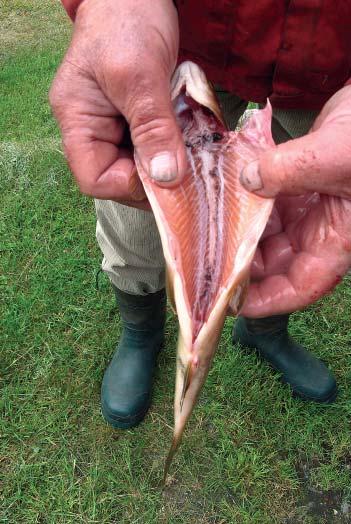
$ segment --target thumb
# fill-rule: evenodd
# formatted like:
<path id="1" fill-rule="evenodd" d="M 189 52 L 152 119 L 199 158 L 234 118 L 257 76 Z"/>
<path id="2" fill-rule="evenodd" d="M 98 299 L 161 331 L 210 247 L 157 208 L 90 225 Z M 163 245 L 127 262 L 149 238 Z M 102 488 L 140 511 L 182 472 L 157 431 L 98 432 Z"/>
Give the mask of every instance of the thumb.
<path id="1" fill-rule="evenodd" d="M 179 184 L 185 173 L 187 165 L 187 158 L 184 143 L 181 132 L 176 120 L 170 95 L 170 84 L 169 79 L 152 78 L 151 74 L 148 79 L 143 81 L 138 87 L 136 93 L 130 94 L 126 107 L 125 115 L 130 127 L 131 136 L 137 158 L 145 173 L 151 177 L 158 184 L 165 187 L 173 187 Z"/>
<path id="2" fill-rule="evenodd" d="M 345 192 L 349 185 L 350 171 L 347 152 L 344 147 L 342 138 L 335 131 L 331 133 L 321 129 L 303 137 L 289 141 L 261 154 L 258 159 L 248 164 L 243 170 L 240 176 L 241 183 L 247 190 L 263 197 L 274 197 L 279 193 L 291 195 L 297 195 L 315 191 L 321 193 L 339 196 L 347 196 Z"/>

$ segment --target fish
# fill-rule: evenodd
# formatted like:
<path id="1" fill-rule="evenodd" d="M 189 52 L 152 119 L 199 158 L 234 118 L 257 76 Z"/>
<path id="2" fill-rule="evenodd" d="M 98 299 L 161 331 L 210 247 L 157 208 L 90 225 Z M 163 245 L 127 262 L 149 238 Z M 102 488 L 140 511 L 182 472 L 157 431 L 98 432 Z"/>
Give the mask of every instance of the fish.
<path id="1" fill-rule="evenodd" d="M 137 168 L 159 230 L 166 264 L 167 296 L 178 318 L 179 330 L 174 408 L 174 431 L 172 443 L 165 463 L 164 476 L 165 481 L 174 455 L 179 446 L 187 422 L 192 412 L 207 376 L 218 345 L 225 319 L 229 311 L 235 316 L 244 302 L 249 280 L 250 264 L 273 207 L 273 199 L 266 199 L 247 192 L 240 183 L 239 178 L 242 169 L 251 161 L 255 160 L 262 151 L 275 146 L 271 133 L 272 110 L 269 101 L 264 109 L 250 111 L 249 117 L 245 118 L 239 131 L 229 131 L 212 86 L 207 80 L 204 71 L 195 63 L 187 61 L 180 64 L 174 73 L 171 84 L 171 96 L 178 125 L 181 129 L 187 153 L 188 169 L 180 185 L 174 188 L 160 187 L 145 173 L 136 159 Z"/>

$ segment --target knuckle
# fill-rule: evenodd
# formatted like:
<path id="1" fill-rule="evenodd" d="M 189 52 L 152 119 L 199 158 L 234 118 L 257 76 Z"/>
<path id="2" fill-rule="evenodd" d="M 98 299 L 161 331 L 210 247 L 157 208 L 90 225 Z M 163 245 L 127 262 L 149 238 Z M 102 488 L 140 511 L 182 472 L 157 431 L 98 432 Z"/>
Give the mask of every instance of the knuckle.
<path id="1" fill-rule="evenodd" d="M 286 185 L 291 176 L 292 172 L 292 160 L 290 155 L 285 152 L 284 148 L 278 146 L 275 150 L 267 152 L 268 153 L 264 154 L 263 169 L 262 169 L 265 181 L 265 184 L 273 185 L 277 190 Z"/>
<path id="2" fill-rule="evenodd" d="M 81 193 L 87 196 L 94 196 L 95 184 L 95 180 L 91 176 L 87 176 L 86 171 L 83 170 L 80 160 L 81 158 L 78 146 L 77 145 L 77 137 L 70 131 L 68 131 L 67 134 L 63 133 L 62 141 L 64 153 L 66 159 L 69 167 L 74 177 L 79 189 Z"/>
<path id="3" fill-rule="evenodd" d="M 166 100 L 159 100 L 159 97 L 155 96 L 154 87 L 149 79 L 144 78 L 136 83 L 132 93 L 130 93 L 128 100 L 128 113 L 133 143 L 137 144 L 146 141 L 154 141 L 168 142 L 176 137 L 178 133 L 174 118 L 172 114 L 171 105 L 168 106 Z"/>
<path id="4" fill-rule="evenodd" d="M 49 91 L 49 102 L 55 116 L 60 115 L 68 111 L 68 109 L 72 102 L 74 100 L 81 96 L 80 89 L 81 91 L 83 73 L 73 64 L 68 61 L 66 57 L 57 71 Z"/>
<path id="5" fill-rule="evenodd" d="M 66 128 L 62 128 L 61 130 L 62 138 L 62 143 L 65 156 L 67 160 L 70 165 L 72 164 L 76 149 L 77 148 L 75 139 L 74 134 L 70 129 Z"/>
<path id="6" fill-rule="evenodd" d="M 148 123 L 148 122 L 156 120 L 160 112 L 158 111 L 157 104 L 153 96 L 149 95 L 144 93 L 144 94 L 139 96 L 138 94 L 134 95 L 129 102 L 131 105 L 131 109 L 130 114 L 131 122 L 134 127 Z"/>
<path id="7" fill-rule="evenodd" d="M 63 82 L 59 73 L 58 73 L 53 82 L 49 91 L 49 103 L 54 116 L 61 123 L 68 111 L 68 106 L 70 98 L 67 88 L 64 81 Z"/>
<path id="8" fill-rule="evenodd" d="M 87 196 L 94 196 L 94 183 L 88 180 L 81 180 L 77 179 L 78 186 L 81 193 Z"/>
<path id="9" fill-rule="evenodd" d="M 101 65 L 97 70 L 97 75 L 99 79 L 105 84 L 111 83 L 118 82 L 118 85 L 127 85 L 129 81 L 128 77 L 129 75 L 129 69 L 128 64 L 123 63 L 119 61 L 113 60 L 108 60 L 104 58 L 102 61 Z"/>
<path id="10" fill-rule="evenodd" d="M 59 88 L 60 80 L 58 76 L 56 76 L 52 83 L 52 84 L 49 91 L 49 102 L 50 106 L 54 112 L 60 107 L 60 103 L 62 99 L 61 89 Z"/>
<path id="11" fill-rule="evenodd" d="M 146 67 L 144 63 L 144 67 L 135 67 L 129 74 L 127 85 L 128 85 L 127 102 L 128 108 L 132 114 L 133 113 L 157 114 L 160 108 L 165 105 L 167 99 L 163 93 L 167 92 L 168 81 L 159 73 L 157 77 L 155 67 Z M 169 95 L 168 105 L 171 104 Z"/>
<path id="12" fill-rule="evenodd" d="M 276 174 L 275 175 L 280 186 L 286 180 L 289 175 L 291 171 L 291 159 L 281 151 L 278 149 L 273 156 L 271 167 L 271 171 Z"/>
<path id="13" fill-rule="evenodd" d="M 101 58 L 101 62 L 98 68 L 104 70 L 104 74 L 113 81 L 117 80 L 120 84 L 128 86 L 129 90 L 133 86 L 137 85 L 147 73 L 143 71 L 144 67 L 140 63 L 140 59 L 134 51 L 131 49 L 122 53 L 111 55 L 111 50 L 105 52 Z"/>
<path id="14" fill-rule="evenodd" d="M 131 132 L 133 143 L 137 146 L 142 143 L 146 142 L 157 142 L 161 144 L 168 144 L 171 140 L 173 141 L 175 136 L 173 123 L 169 117 L 150 117 L 150 114 L 142 115 L 144 114 L 139 114 L 132 128 Z"/>
<path id="15" fill-rule="evenodd" d="M 123 82 L 124 81 L 131 82 L 136 76 L 136 79 L 139 75 L 136 71 L 138 66 L 137 61 L 137 57 L 130 52 L 120 55 L 116 59 L 112 59 L 109 64 L 109 66 L 111 73 Z"/>
<path id="16" fill-rule="evenodd" d="M 314 150 L 312 149 L 304 148 L 297 154 L 294 160 L 294 166 L 297 172 L 298 171 L 304 171 L 317 167 L 317 156 Z"/>

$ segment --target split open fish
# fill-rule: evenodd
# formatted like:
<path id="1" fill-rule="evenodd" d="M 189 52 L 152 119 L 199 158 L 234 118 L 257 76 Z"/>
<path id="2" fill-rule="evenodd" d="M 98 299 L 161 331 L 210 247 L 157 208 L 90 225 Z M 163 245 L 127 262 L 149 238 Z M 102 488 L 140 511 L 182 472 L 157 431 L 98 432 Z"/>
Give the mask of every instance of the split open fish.
<path id="1" fill-rule="evenodd" d="M 267 222 L 273 206 L 273 200 L 261 198 L 246 191 L 239 182 L 240 171 L 251 161 L 255 160 L 263 150 L 274 147 L 271 131 L 271 107 L 268 102 L 264 110 L 254 110 L 238 132 L 228 131 L 212 87 L 208 82 L 203 71 L 195 63 L 185 62 L 177 68 L 172 81 L 172 98 L 177 119 L 182 131 L 187 151 L 189 168 L 183 181 L 177 188 L 169 189 L 159 187 L 141 169 L 139 172 L 159 229 L 167 268 L 167 289 L 168 297 L 178 316 L 179 324 L 175 401 L 174 405 L 175 419 L 173 442 L 165 465 L 165 478 L 173 456 L 178 447 L 187 421 L 193 409 L 209 370 L 229 307 L 236 313 L 242 305 L 248 283 L 250 265 L 259 240 Z"/>

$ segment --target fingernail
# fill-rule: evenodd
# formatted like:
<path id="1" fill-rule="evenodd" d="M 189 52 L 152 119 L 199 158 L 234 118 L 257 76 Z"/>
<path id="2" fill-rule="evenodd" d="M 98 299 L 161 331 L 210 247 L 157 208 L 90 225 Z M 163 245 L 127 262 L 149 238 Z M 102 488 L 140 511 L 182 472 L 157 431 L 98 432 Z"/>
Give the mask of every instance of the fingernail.
<path id="1" fill-rule="evenodd" d="M 178 169 L 176 157 L 172 154 L 168 153 L 160 153 L 151 160 L 150 165 L 150 175 L 153 180 L 160 182 L 168 182 L 172 181 L 176 179 L 178 173 Z"/>
<path id="2" fill-rule="evenodd" d="M 246 166 L 242 171 L 240 175 L 240 182 L 248 191 L 253 192 L 261 190 L 263 188 L 263 184 L 262 179 L 259 172 L 259 165 L 258 161 L 253 161 Z"/>

